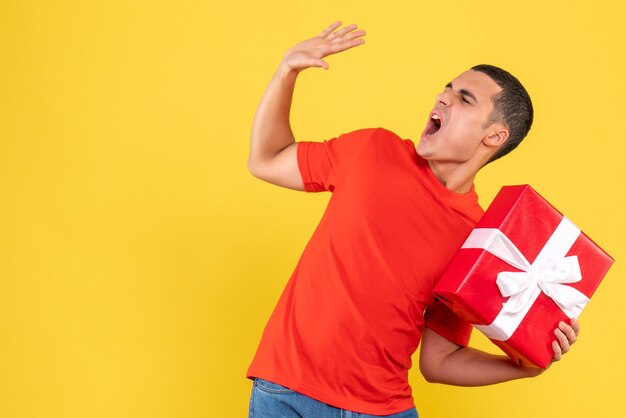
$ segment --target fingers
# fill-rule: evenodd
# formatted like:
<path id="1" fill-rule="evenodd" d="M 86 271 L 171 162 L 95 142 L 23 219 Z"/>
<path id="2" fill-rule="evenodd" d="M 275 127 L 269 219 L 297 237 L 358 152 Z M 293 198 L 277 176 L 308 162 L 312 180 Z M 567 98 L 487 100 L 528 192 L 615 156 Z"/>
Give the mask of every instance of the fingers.
<path id="1" fill-rule="evenodd" d="M 555 330 L 555 334 L 557 338 L 560 348 L 561 354 L 564 354 L 569 351 L 570 347 L 570 344 L 567 337 L 562 330 L 558 328 L 556 329 Z"/>
<path id="2" fill-rule="evenodd" d="M 556 342 L 558 341 L 553 341 L 552 343 L 552 347 L 555 354 L 554 355 L 554 361 L 558 361 L 560 360 L 562 356 L 562 352 L 558 343 Z"/>
<path id="3" fill-rule="evenodd" d="M 315 60 L 317 61 L 313 61 L 312 65 L 315 66 L 320 67 L 326 70 L 329 68 L 329 64 L 322 60 Z"/>
<path id="4" fill-rule="evenodd" d="M 331 32 L 330 37 L 335 37 L 339 38 L 344 36 L 347 33 L 357 28 L 357 26 L 356 24 L 352 24 L 334 33 L 332 33 Z"/>
<path id="5" fill-rule="evenodd" d="M 342 22 L 338 21 L 321 32 L 319 36 L 324 37 L 330 40 L 339 40 L 341 41 L 354 39 L 354 38 L 365 35 L 365 31 L 361 30 L 356 32 L 350 33 L 357 28 L 357 24 L 351 24 L 336 32 L 333 32 L 333 30 L 340 26 Z"/>
<path id="6" fill-rule="evenodd" d="M 366 34 L 364 30 L 353 32 L 357 27 L 356 23 L 349 25 L 336 32 L 332 32 L 339 27 L 342 23 L 341 21 L 336 21 L 321 32 L 319 36 L 307 40 L 292 48 L 294 55 L 300 54 L 299 59 L 308 59 L 306 65 L 321 67 L 325 69 L 330 68 L 326 62 L 321 60 L 323 57 L 349 49 L 365 43 L 364 39 L 358 39 Z"/>
<path id="7" fill-rule="evenodd" d="M 573 328 L 575 332 L 575 335 L 578 336 L 580 331 L 580 325 L 577 319 L 576 318 L 572 318 L 571 321 L 571 325 Z"/>
<path id="8" fill-rule="evenodd" d="M 347 35 L 342 38 L 336 38 L 332 41 L 341 41 L 333 45 L 331 45 L 331 49 L 335 52 L 346 50 L 362 44 L 366 41 L 362 38 L 358 39 L 355 39 L 366 34 L 364 30 L 359 30 L 361 31 L 354 32 Z"/>
<path id="9" fill-rule="evenodd" d="M 342 24 L 342 22 L 341 21 L 337 21 L 335 22 L 325 29 L 320 33 L 320 36 L 325 37 Z"/>
<path id="10" fill-rule="evenodd" d="M 355 47 L 364 43 L 364 39 L 357 39 L 353 40 L 346 41 L 339 43 L 335 43 L 328 46 L 328 54 L 331 54 L 346 50 Z"/>
<path id="11" fill-rule="evenodd" d="M 559 328 L 565 335 L 570 345 L 574 343 L 577 339 L 578 332 L 571 326 L 561 321 L 559 324 Z"/>
<path id="12" fill-rule="evenodd" d="M 552 344 L 553 350 L 555 354 L 553 359 L 556 361 L 560 360 L 563 354 L 567 353 L 570 349 L 572 344 L 576 342 L 580 330 L 580 326 L 578 322 L 575 318 L 571 318 L 571 326 L 562 321 L 559 322 L 558 327 L 554 331 L 557 341 L 553 341 Z"/>
<path id="13" fill-rule="evenodd" d="M 357 25 L 352 25 L 345 28 L 341 31 L 337 32 L 338 36 L 334 37 L 331 36 L 336 34 L 331 34 L 328 38 L 331 42 L 327 45 L 329 54 L 335 53 L 349 49 L 365 43 L 364 39 L 359 37 L 366 35 L 366 31 L 362 30 L 350 33 L 346 33 L 345 29 L 353 30 Z"/>
<path id="14" fill-rule="evenodd" d="M 362 36 L 363 36 L 367 33 L 363 30 L 358 30 L 360 31 L 350 33 L 345 36 L 345 39 L 350 40 Z"/>

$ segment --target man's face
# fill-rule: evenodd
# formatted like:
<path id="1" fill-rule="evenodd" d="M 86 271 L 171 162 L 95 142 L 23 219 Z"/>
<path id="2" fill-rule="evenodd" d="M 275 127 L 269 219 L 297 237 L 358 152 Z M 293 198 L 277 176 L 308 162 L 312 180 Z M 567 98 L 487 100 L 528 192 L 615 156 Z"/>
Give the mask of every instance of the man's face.
<path id="1" fill-rule="evenodd" d="M 487 75 L 481 72 L 469 69 L 447 84 L 443 92 L 437 95 L 435 105 L 420 139 L 417 149 L 417 153 L 424 158 L 429 160 L 463 162 L 471 159 L 481 144 L 483 139 L 491 132 L 489 127 L 482 128 L 493 110 L 492 97 L 500 92 L 501 88 Z"/>

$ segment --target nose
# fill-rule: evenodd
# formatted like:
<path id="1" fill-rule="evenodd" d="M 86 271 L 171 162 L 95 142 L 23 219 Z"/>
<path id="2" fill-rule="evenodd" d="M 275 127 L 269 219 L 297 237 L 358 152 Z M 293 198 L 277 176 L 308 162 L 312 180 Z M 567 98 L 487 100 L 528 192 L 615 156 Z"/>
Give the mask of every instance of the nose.
<path id="1" fill-rule="evenodd" d="M 439 93 L 436 97 L 436 102 L 439 103 L 440 103 L 447 107 L 448 106 L 451 104 L 451 99 L 447 91 L 443 91 L 445 92 Z"/>

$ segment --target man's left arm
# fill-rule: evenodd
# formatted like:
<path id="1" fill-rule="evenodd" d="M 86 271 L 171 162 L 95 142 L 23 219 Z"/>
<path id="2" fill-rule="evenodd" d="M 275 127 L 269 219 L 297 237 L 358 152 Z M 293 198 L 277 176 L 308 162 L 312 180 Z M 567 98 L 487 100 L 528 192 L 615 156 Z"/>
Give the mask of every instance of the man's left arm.
<path id="1" fill-rule="evenodd" d="M 488 353 L 469 347 L 463 347 L 445 338 L 426 326 L 422 336 L 420 355 L 420 370 L 428 382 L 462 386 L 483 386 L 526 377 L 533 377 L 543 373 L 544 369 L 538 368 L 528 364 L 520 365 L 505 355 L 497 355 Z M 562 358 L 563 354 L 567 353 L 579 334 L 580 326 L 576 319 L 571 319 L 571 325 L 561 322 L 555 332 L 556 339 L 552 344 L 554 356 L 549 366 Z"/>

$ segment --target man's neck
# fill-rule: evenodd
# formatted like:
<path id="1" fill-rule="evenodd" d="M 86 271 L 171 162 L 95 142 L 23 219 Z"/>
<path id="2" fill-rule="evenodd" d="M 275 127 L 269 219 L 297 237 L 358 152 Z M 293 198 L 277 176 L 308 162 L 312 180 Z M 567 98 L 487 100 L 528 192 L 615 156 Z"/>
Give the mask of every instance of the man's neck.
<path id="1" fill-rule="evenodd" d="M 478 170 L 472 168 L 469 162 L 465 164 L 436 162 L 438 161 L 427 160 L 430 168 L 443 185 L 450 190 L 456 193 L 462 194 L 470 191 L 475 177 Z"/>

